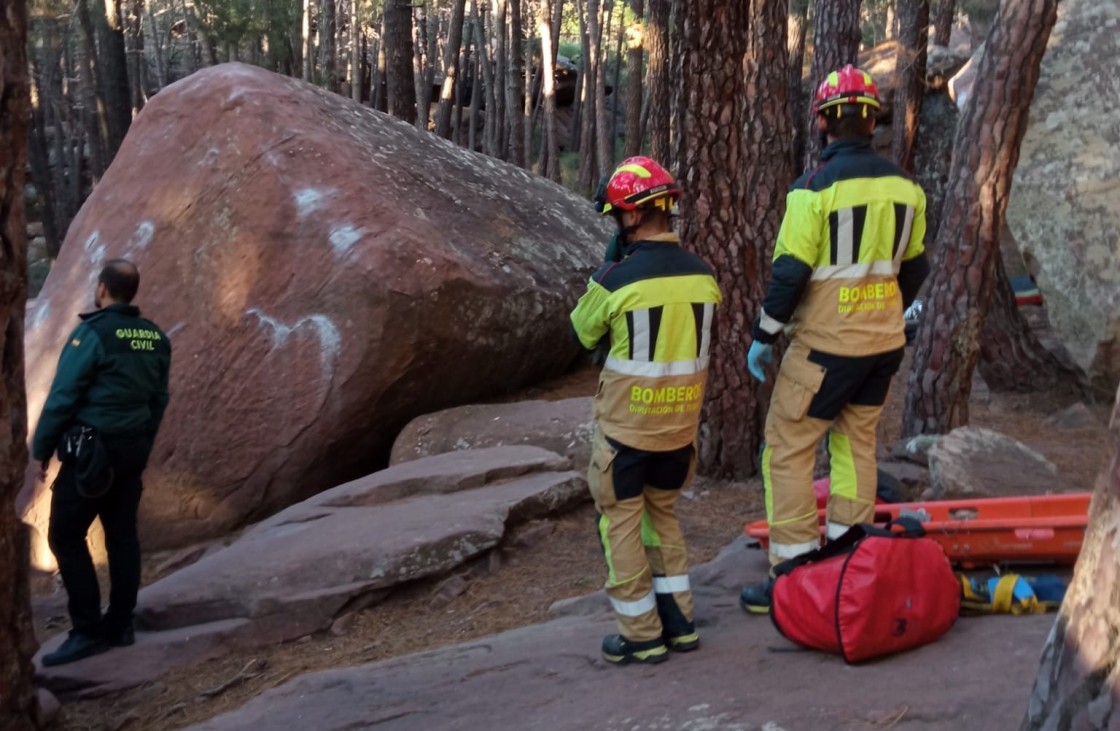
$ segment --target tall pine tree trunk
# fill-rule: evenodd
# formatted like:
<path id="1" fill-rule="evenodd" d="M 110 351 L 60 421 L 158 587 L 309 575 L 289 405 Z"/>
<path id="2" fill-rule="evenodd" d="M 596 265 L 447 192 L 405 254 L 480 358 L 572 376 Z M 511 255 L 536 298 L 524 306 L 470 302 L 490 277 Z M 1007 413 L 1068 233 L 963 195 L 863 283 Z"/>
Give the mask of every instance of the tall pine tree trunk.
<path id="1" fill-rule="evenodd" d="M 302 0 L 302 8 L 301 21 L 302 31 L 301 38 L 303 62 L 302 69 L 302 80 L 311 84 L 314 79 L 314 39 L 311 22 L 313 0 Z"/>
<path id="2" fill-rule="evenodd" d="M 585 13 L 590 14 L 590 2 L 585 3 L 577 0 L 577 11 L 580 17 L 580 29 L 582 41 L 580 71 L 580 98 L 578 148 L 580 156 L 577 191 L 584 195 L 590 195 L 594 186 L 595 156 L 594 134 L 595 126 L 595 84 L 596 70 L 595 58 L 591 51 L 589 28 Z"/>
<path id="3" fill-rule="evenodd" d="M 813 57 L 811 67 L 811 82 L 815 87 L 827 74 L 848 64 L 856 64 L 861 37 L 860 20 L 860 0 L 828 0 L 815 3 Z M 810 102 L 807 114 L 807 123 L 805 167 L 812 167 L 817 164 L 821 148 L 817 125 L 817 120 Z"/>
<path id="4" fill-rule="evenodd" d="M 643 42 L 641 30 L 630 34 L 627 53 L 627 68 L 628 80 L 624 157 L 630 157 L 640 154 L 642 147 L 642 133 L 641 118 L 642 114 Z M 644 0 L 631 0 L 631 4 L 639 29 L 643 22 Z"/>
<path id="5" fill-rule="evenodd" d="M 605 58 L 602 48 L 603 33 L 604 3 L 608 0 L 588 0 L 588 34 L 590 42 L 589 52 L 595 70 L 593 99 L 595 130 L 595 165 L 593 169 L 597 171 L 597 176 L 608 175 L 612 172 L 613 156 L 613 141 L 610 136 L 605 90 L 606 67 Z"/>
<path id="6" fill-rule="evenodd" d="M 107 148 L 109 144 L 108 120 L 105 114 L 105 100 L 101 92 L 102 85 L 99 71 L 96 40 L 92 15 L 89 5 L 92 0 L 77 0 L 75 7 L 81 32 L 81 52 L 78 59 L 80 81 L 82 89 L 82 112 L 89 151 L 89 166 L 93 184 L 97 182 L 104 173 L 108 165 Z"/>
<path id="7" fill-rule="evenodd" d="M 671 158 L 670 135 L 671 94 L 669 80 L 670 63 L 669 54 L 669 31 L 671 0 L 649 0 L 649 18 L 643 40 L 649 53 L 646 77 L 648 120 L 648 135 L 651 157 L 666 166 Z"/>
<path id="8" fill-rule="evenodd" d="M 164 35 L 156 21 L 151 2 L 147 2 L 145 6 L 147 27 L 149 31 L 149 38 L 153 46 L 156 69 L 156 91 L 160 90 L 168 84 L 168 77 L 164 51 Z M 140 63 L 143 64 L 143 58 Z"/>
<path id="9" fill-rule="evenodd" d="M 748 109 L 747 76 L 751 75 L 756 91 L 771 77 L 779 79 L 776 104 L 753 107 L 750 112 L 769 116 L 779 125 L 772 133 L 788 127 L 785 102 L 786 85 L 784 38 L 775 50 L 756 48 L 748 3 L 737 0 L 689 0 L 679 7 L 684 14 L 684 32 L 681 42 L 684 95 L 679 174 L 684 193 L 681 203 L 681 233 L 683 245 L 697 252 L 716 272 L 724 298 L 712 328 L 711 357 L 704 415 L 699 441 L 699 461 L 706 474 L 745 477 L 756 471 L 763 406 L 743 367 L 743 350 L 748 341 L 752 313 L 759 309 L 765 283 L 765 245 L 751 224 L 760 222 L 762 212 L 754 209 L 751 195 L 757 193 L 742 176 L 764 177 L 766 170 L 748 167 L 748 154 L 757 154 L 757 118 L 748 125 L 745 115 Z M 773 59 L 772 50 L 782 58 L 775 69 L 759 69 L 759 64 Z M 776 162 L 786 170 L 789 166 L 787 159 Z M 783 13 L 780 34 L 784 36 L 785 18 Z M 782 142 L 780 155 L 789 155 Z M 787 180 L 777 185 L 784 191 Z"/>
<path id="10" fill-rule="evenodd" d="M 1073 577 L 1045 646 L 1021 731 L 1067 730 L 1103 731 L 1116 728 L 1119 713 L 1116 690 L 1120 683 L 1120 617 L 1117 613 L 1120 599 L 1120 511 L 1120 394 L 1118 390 L 1110 426 L 1110 449 L 1105 468 L 1098 479 L 1090 510 L 1089 523 Z"/>
<path id="11" fill-rule="evenodd" d="M 102 93 L 104 97 L 108 133 L 106 153 L 106 166 L 111 163 L 129 128 L 132 117 L 131 96 L 120 0 L 103 0 L 100 14 L 96 16 L 96 26 L 98 30 L 99 64 L 102 70 Z"/>
<path id="12" fill-rule="evenodd" d="M 320 5 L 318 30 L 319 44 L 319 67 L 321 71 L 321 83 L 325 88 L 334 93 L 338 92 L 338 79 L 336 59 L 336 40 L 337 22 L 335 10 L 335 0 L 321 0 Z"/>
<path id="13" fill-rule="evenodd" d="M 521 0 L 508 0 L 509 29 L 508 52 L 509 59 L 507 93 L 507 136 L 510 162 L 519 167 L 526 167 L 526 154 L 524 134 L 524 98 L 526 92 L 524 78 L 524 59 L 522 35 Z"/>
<path id="14" fill-rule="evenodd" d="M 360 0 L 351 0 L 349 25 L 350 33 L 350 63 L 349 74 L 351 90 L 351 98 L 357 102 L 361 103 L 363 86 L 362 79 L 362 25 L 360 17 Z"/>
<path id="15" fill-rule="evenodd" d="M 904 410 L 903 435 L 942 433 L 968 423 L 971 383 L 980 350 L 980 338 L 991 303 L 999 257 L 999 236 L 1005 217 L 1006 207 L 1044 51 L 1056 18 L 1057 0 L 1018 0 L 1004 5 L 990 31 L 967 108 L 959 124 L 947 195 L 937 239 L 925 315 L 917 333 Z"/>
<path id="16" fill-rule="evenodd" d="M 913 157 L 925 87 L 929 16 L 929 0 L 899 0 L 899 14 L 901 48 L 897 58 L 896 75 L 897 84 L 894 97 L 892 127 L 892 155 L 897 163 L 907 171 L 913 172 Z"/>
<path id="17" fill-rule="evenodd" d="M 508 86 L 508 60 L 507 39 L 508 35 L 507 22 L 508 0 L 493 0 L 491 19 L 492 38 L 496 41 L 494 50 L 495 64 L 495 108 L 494 141 L 495 155 L 501 159 L 508 160 L 508 140 L 506 134 L 507 122 L 506 117 Z"/>
<path id="18" fill-rule="evenodd" d="M 450 137 L 453 106 L 459 94 L 458 89 L 460 69 L 459 64 L 460 49 L 462 45 L 465 8 L 465 0 L 453 0 L 451 22 L 444 61 L 445 74 L 440 95 L 436 126 L 436 134 L 445 138 Z"/>
<path id="19" fill-rule="evenodd" d="M 131 0 L 129 4 L 128 27 L 128 75 L 130 83 L 131 112 L 133 117 L 143 108 L 145 101 L 145 88 L 146 74 L 145 51 L 143 24 L 145 0 Z"/>
<path id="20" fill-rule="evenodd" d="M 409 0 L 385 0 L 384 14 L 385 18 L 385 36 L 387 96 L 389 114 L 411 124 L 415 123 L 417 116 L 417 103 L 414 84 L 413 64 L 412 23 L 411 6 Z"/>
<path id="21" fill-rule="evenodd" d="M 7 0 L 0 9 L 0 263 L 0 349 L 2 368 L 0 383 L 0 564 L 0 584 L 6 597 L 0 602 L 0 696 L 0 727 L 8 731 L 30 731 L 37 728 L 37 703 L 32 681 L 34 669 L 31 661 L 36 645 L 31 618 L 28 569 L 29 531 L 15 512 L 15 500 L 23 484 L 27 464 L 26 399 L 24 392 L 23 330 L 27 280 L 26 231 L 23 207 L 30 94 L 27 75 L 27 12 L 24 0 Z"/>
<path id="22" fill-rule="evenodd" d="M 543 164 L 541 174 L 555 182 L 561 182 L 561 173 L 556 121 L 555 84 L 555 62 L 554 39 L 551 26 L 552 0 L 542 0 L 538 21 L 538 29 L 541 39 L 542 73 L 542 96 L 544 133 L 542 147 L 542 156 Z M 561 4 L 564 0 L 555 0 Z"/>
<path id="23" fill-rule="evenodd" d="M 499 125 L 497 84 L 495 68 L 496 64 L 494 49 L 494 44 L 491 40 L 493 33 L 493 23 L 492 12 L 487 13 L 485 2 L 481 11 L 481 17 L 476 19 L 481 40 L 482 54 L 481 61 L 483 70 L 485 93 L 484 151 L 488 156 L 498 157 L 497 143 L 498 137 L 496 129 Z"/>
<path id="24" fill-rule="evenodd" d="M 952 30 L 956 9 L 956 0 L 938 0 L 934 21 L 935 27 L 934 45 L 945 47 L 950 43 Z"/>
<path id="25" fill-rule="evenodd" d="M 472 31 L 473 60 L 472 65 L 473 70 L 472 78 L 468 135 L 468 150 L 477 151 L 477 133 L 479 125 L 479 117 L 483 92 L 482 87 L 483 69 L 486 62 L 484 51 L 484 45 L 478 7 L 478 0 L 471 0 L 471 11 L 470 20 Z"/>
<path id="26" fill-rule="evenodd" d="M 806 127 L 803 121 L 807 116 L 806 101 L 802 83 L 808 21 L 809 0 L 791 0 L 787 27 L 789 82 L 789 102 L 793 136 L 792 155 L 794 169 L 800 168 L 805 156 Z"/>

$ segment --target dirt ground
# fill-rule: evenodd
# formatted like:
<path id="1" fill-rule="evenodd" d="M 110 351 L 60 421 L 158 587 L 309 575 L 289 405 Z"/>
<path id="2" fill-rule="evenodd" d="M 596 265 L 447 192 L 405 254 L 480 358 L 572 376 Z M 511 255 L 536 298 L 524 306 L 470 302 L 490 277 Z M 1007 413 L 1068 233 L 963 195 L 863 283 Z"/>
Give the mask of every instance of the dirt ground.
<path id="1" fill-rule="evenodd" d="M 264 691 L 304 672 L 375 661 L 475 638 L 548 619 L 548 607 L 558 599 L 584 594 L 601 587 L 605 573 L 590 504 L 557 519 L 523 525 L 499 550 L 454 574 L 461 579 L 420 581 L 399 589 L 381 604 L 338 620 L 331 630 L 276 647 L 241 652 L 166 676 L 145 686 L 94 700 L 64 703 L 56 728 L 78 731 L 166 730 L 182 728 L 240 705 Z M 1048 417 L 1080 399 L 1066 394 L 990 395 L 974 393 L 971 424 L 995 429 L 1040 450 L 1059 467 L 1061 483 L 1055 490 L 1091 489 L 1105 455 L 1108 406 L 1089 404 L 1098 425 L 1076 430 L 1056 430 L 1047 424 Z M 739 534 L 744 523 L 764 517 L 759 483 L 718 482 L 700 477 L 680 501 L 679 512 L 693 563 L 705 563 Z M 33 587 L 37 608 L 36 625 L 41 639 L 66 628 L 64 596 L 52 577 L 38 577 Z M 593 394 L 597 371 L 586 367 L 555 382 L 520 393 L 519 398 L 556 399 Z M 901 420 L 904 365 L 884 414 L 880 438 L 887 445 L 897 440 Z M 156 555 L 146 558 L 145 583 L 155 580 L 166 556 Z"/>

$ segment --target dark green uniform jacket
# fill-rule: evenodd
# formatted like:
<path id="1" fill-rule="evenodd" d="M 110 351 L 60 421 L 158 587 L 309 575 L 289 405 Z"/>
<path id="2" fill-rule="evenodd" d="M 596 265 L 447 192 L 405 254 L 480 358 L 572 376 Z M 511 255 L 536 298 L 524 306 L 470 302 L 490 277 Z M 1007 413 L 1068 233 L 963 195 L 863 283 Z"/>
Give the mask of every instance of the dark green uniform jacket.
<path id="1" fill-rule="evenodd" d="M 64 432 L 75 423 L 93 427 L 106 436 L 156 435 L 169 398 L 168 388 L 171 348 L 167 336 L 153 323 L 141 317 L 139 309 L 133 305 L 113 304 L 97 311 L 81 315 L 82 322 L 72 333 L 61 354 L 55 376 L 32 441 L 32 458 L 37 461 L 47 460 L 52 456 Z"/>

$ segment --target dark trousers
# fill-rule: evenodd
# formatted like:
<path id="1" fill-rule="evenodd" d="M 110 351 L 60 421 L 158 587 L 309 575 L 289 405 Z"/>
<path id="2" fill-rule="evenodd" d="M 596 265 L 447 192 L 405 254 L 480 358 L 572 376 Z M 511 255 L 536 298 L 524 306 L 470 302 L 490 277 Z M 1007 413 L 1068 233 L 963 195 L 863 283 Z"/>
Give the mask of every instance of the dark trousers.
<path id="1" fill-rule="evenodd" d="M 77 492 L 74 467 L 68 464 L 63 465 L 54 484 L 48 532 L 49 545 L 57 560 L 61 576 L 68 595 L 68 607 L 73 630 L 81 634 L 118 633 L 131 622 L 140 582 L 141 557 L 137 531 L 137 515 L 142 489 L 141 477 L 151 449 L 151 440 L 146 437 L 125 438 L 102 436 L 114 473 L 113 484 L 105 494 L 96 498 L 84 498 Z M 95 517 L 100 518 L 105 536 L 111 586 L 109 608 L 102 620 L 99 583 L 86 540 L 89 529 Z"/>

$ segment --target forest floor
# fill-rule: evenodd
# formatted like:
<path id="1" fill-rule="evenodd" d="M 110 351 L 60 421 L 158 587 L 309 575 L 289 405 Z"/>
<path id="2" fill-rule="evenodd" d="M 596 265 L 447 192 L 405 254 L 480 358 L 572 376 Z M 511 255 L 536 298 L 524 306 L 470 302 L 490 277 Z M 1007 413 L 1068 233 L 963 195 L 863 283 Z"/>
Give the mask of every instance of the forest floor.
<path id="1" fill-rule="evenodd" d="M 493 558 L 484 558 L 456 572 L 468 580 L 465 592 L 447 599 L 439 594 L 442 578 L 407 584 L 379 604 L 353 615 L 344 626 L 277 646 L 239 652 L 170 674 L 135 689 L 91 700 L 64 702 L 55 728 L 88 731 L 163 731 L 185 727 L 242 705 L 250 699 L 304 672 L 368 663 L 456 643 L 547 620 L 549 605 L 560 599 L 589 593 L 599 588 L 606 577 L 590 504 L 551 521 L 542 529 L 540 523 L 523 526 Z M 1047 456 L 1060 469 L 1055 491 L 1091 490 L 1106 453 L 1109 405 L 1088 404 L 1096 423 L 1081 429 L 1054 430 L 1047 419 L 1082 398 L 1063 393 L 1020 395 L 987 394 L 980 388 L 971 403 L 971 424 L 990 428 L 1024 442 Z M 680 500 L 679 513 L 693 564 L 706 563 L 741 533 L 744 523 L 765 517 L 759 481 L 731 482 L 699 478 Z M 40 576 L 34 582 L 37 633 L 41 640 L 66 629 L 65 598 L 56 577 Z M 587 366 L 556 381 L 521 393 L 518 399 L 559 399 L 594 394 L 597 371 Z M 904 363 L 883 418 L 880 440 L 887 445 L 898 441 L 906 367 Z M 144 583 L 156 580 L 166 555 L 156 554 L 146 557 Z"/>

